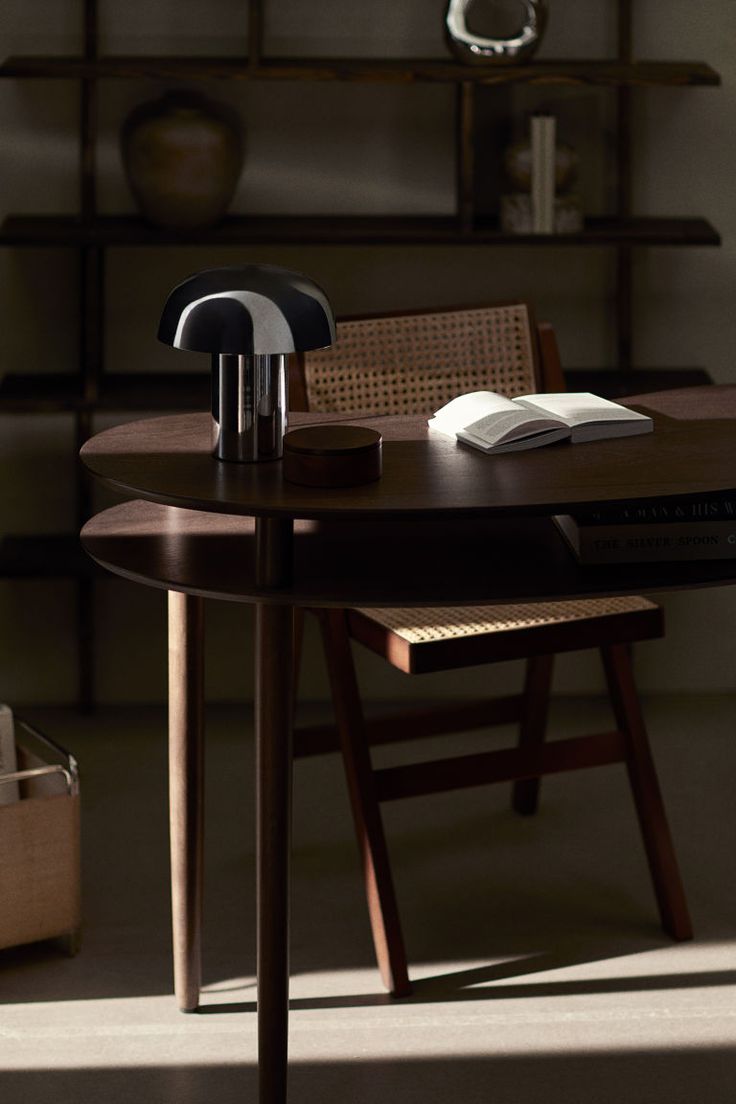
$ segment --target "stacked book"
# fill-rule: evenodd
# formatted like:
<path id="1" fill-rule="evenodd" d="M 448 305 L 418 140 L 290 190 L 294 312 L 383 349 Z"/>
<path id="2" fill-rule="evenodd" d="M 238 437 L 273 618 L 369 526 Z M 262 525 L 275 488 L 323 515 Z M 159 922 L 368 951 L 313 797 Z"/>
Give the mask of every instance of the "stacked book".
<path id="1" fill-rule="evenodd" d="M 582 510 L 573 515 L 557 515 L 554 521 L 580 563 L 588 565 L 602 564 L 736 558 L 736 492 L 727 495 L 681 499 L 670 499 L 614 504 Z"/>

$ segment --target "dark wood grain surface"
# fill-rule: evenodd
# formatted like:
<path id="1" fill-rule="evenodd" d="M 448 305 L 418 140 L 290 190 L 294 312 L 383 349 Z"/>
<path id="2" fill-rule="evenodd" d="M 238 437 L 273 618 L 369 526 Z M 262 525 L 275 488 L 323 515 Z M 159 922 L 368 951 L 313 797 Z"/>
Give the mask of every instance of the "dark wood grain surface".
<path id="1" fill-rule="evenodd" d="M 488 456 L 428 430 L 425 417 L 366 418 L 312 414 L 292 415 L 291 427 L 339 421 L 369 426 L 383 435 L 383 475 L 379 481 L 362 486 L 332 489 L 300 487 L 283 480 L 281 462 L 242 464 L 220 462 L 212 458 L 209 414 L 184 414 L 129 423 L 98 434 L 82 448 L 82 460 L 94 475 L 128 494 L 171 505 L 230 514 L 265 515 L 311 519 L 374 517 L 458 517 L 546 514 L 571 511 L 582 504 L 734 491 L 736 480 L 736 386 L 720 386 L 637 397 L 631 404 L 655 416 L 654 434 L 573 445 L 566 442 L 517 453 Z"/>
<path id="2" fill-rule="evenodd" d="M 521 82 L 536 84 L 565 84 L 657 86 L 716 85 L 720 83 L 719 74 L 704 62 L 655 60 L 623 61 L 603 59 L 545 59 L 519 65 L 465 66 L 448 58 L 413 59 L 373 58 L 255 58 L 251 64 L 240 56 L 228 57 L 114 56 L 92 57 L 19 55 L 6 58 L 0 66 L 0 78 L 81 78 L 114 79 L 127 78 L 273 80 L 382 82 L 404 84 L 416 82 L 472 82 L 492 85 Z"/>
<path id="3" fill-rule="evenodd" d="M 255 580 L 255 521 L 251 518 L 180 509 L 134 500 L 101 512 L 85 525 L 81 538 L 86 551 L 102 566 L 123 577 L 152 586 L 227 600 L 315 606 L 412 606 L 465 605 L 663 591 L 736 582 L 736 560 L 662 564 L 634 564 L 580 568 L 549 519 L 542 518 L 445 520 L 417 519 L 325 521 L 297 521 L 295 525 L 293 584 L 276 590 L 257 586 Z"/>

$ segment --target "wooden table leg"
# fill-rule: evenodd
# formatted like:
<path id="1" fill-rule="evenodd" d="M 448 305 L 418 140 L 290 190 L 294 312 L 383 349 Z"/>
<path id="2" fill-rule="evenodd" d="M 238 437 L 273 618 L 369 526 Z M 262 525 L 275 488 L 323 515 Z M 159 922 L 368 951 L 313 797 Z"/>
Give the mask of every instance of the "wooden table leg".
<path id="1" fill-rule="evenodd" d="M 289 950 L 289 875 L 292 755 L 293 607 L 263 603 L 256 605 L 256 666 L 255 693 L 257 848 L 257 936 L 259 1104 L 285 1104 L 287 1096 Z M 257 518 L 258 577 L 262 585 L 276 587 L 287 584 L 291 566 L 292 523 Z"/>
<path id="2" fill-rule="evenodd" d="M 169 614 L 169 783 L 172 917 L 175 993 L 180 1009 L 187 1013 L 198 1008 L 201 983 L 201 937 L 203 870 L 203 747 L 204 603 L 202 598 L 172 591 L 168 594 Z"/>

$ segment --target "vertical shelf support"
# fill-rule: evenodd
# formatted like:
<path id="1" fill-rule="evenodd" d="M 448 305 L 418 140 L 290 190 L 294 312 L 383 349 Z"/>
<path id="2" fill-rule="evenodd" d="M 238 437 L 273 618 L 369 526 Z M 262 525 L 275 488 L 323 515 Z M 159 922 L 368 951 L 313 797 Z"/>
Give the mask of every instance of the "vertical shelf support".
<path id="1" fill-rule="evenodd" d="M 80 365 L 83 377 L 83 392 L 85 405 L 94 405 L 99 397 L 100 376 L 103 359 L 104 309 L 104 249 L 99 246 L 84 245 L 80 251 L 79 290 L 80 313 L 79 330 L 79 351 Z"/>
<path id="2" fill-rule="evenodd" d="M 82 218 L 89 219 L 94 215 L 96 206 L 95 183 L 95 157 L 97 90 L 94 78 L 82 76 L 80 88 L 80 206 Z M 86 61 L 95 61 L 98 55 L 98 21 L 97 0 L 84 0 L 84 57 Z"/>
<path id="3" fill-rule="evenodd" d="M 249 65 L 253 68 L 257 68 L 260 64 L 262 56 L 264 19 L 263 14 L 263 0 L 249 0 L 248 23 L 248 55 Z"/>
<path id="4" fill-rule="evenodd" d="M 77 701 L 79 709 L 87 713 L 94 707 L 96 695 L 95 690 L 95 625 L 94 612 L 95 584 L 92 578 L 82 578 L 77 581 L 76 598 L 77 641 Z M 77 462 L 77 529 L 79 530 L 91 514 L 91 481 L 87 472 L 81 470 L 81 464 Z M 77 413 L 75 421 L 77 454 L 92 432 L 92 419 L 90 410 L 82 410 Z"/>
<path id="5" fill-rule="evenodd" d="M 99 375 L 102 358 L 103 274 L 102 248 L 85 245 L 82 249 L 80 259 L 79 292 L 80 317 L 79 330 L 79 352 L 85 402 L 88 406 L 98 399 Z M 82 223 L 90 223 L 96 214 L 96 181 L 97 87 L 94 77 L 81 77 L 80 95 L 79 205 Z M 84 0 L 84 55 L 86 60 L 93 61 L 98 57 L 98 17 L 97 0 Z"/>
<path id="6" fill-rule="evenodd" d="M 91 409 L 99 395 L 99 375 L 102 361 L 103 305 L 103 250 L 99 247 L 84 246 L 79 253 L 79 360 L 83 383 L 84 409 L 76 413 L 75 424 L 76 441 L 78 450 L 93 431 Z M 88 224 L 96 213 L 96 170 L 97 88 L 94 78 L 81 77 L 80 89 L 79 203 L 81 220 Z M 78 704 L 85 712 L 94 705 L 95 693 L 94 583 L 88 579 L 79 580 L 77 591 Z M 83 19 L 83 46 L 85 60 L 92 61 L 98 57 L 98 0 L 84 0 Z M 77 466 L 76 500 L 77 528 L 81 527 L 90 515 L 91 495 L 88 476 Z"/>
<path id="7" fill-rule="evenodd" d="M 456 174 L 457 216 L 461 231 L 466 234 L 472 230 L 474 219 L 474 170 L 475 166 L 474 147 L 475 112 L 475 83 L 464 80 L 457 85 L 456 120 Z"/>
<path id="8" fill-rule="evenodd" d="M 616 251 L 616 308 L 617 366 L 619 370 L 630 371 L 633 365 L 633 256 L 631 245 L 619 244 Z M 631 88 L 621 85 L 617 91 L 616 205 L 618 217 L 624 219 L 632 214 L 632 131 Z M 618 0 L 617 41 L 618 60 L 627 63 L 633 61 L 632 0 Z"/>

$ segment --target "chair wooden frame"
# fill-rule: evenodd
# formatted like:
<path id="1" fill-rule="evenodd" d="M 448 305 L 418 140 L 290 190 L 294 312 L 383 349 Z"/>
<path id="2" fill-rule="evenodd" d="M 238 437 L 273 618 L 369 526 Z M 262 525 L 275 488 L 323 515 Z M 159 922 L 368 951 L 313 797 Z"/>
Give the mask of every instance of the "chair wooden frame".
<path id="1" fill-rule="evenodd" d="M 381 801 L 496 781 L 512 781 L 514 810 L 527 816 L 537 810 L 540 778 L 545 774 L 617 762 L 626 764 L 663 926 L 677 940 L 692 938 L 691 923 L 633 677 L 628 646 L 633 640 L 660 636 L 663 630 L 661 612 L 652 602 L 623 614 L 561 624 L 500 634 L 489 656 L 488 644 L 472 638 L 452 642 L 452 655 L 443 642 L 416 654 L 392 635 L 359 610 L 315 610 L 321 627 L 337 723 L 299 728 L 295 733 L 294 754 L 300 756 L 341 750 L 364 874 L 370 922 L 378 964 L 384 984 L 397 997 L 410 992 L 406 954 L 380 807 Z M 171 852 L 175 990 L 180 1009 L 190 1012 L 198 1007 L 200 990 L 202 897 L 204 599 L 172 590 L 169 594 Z M 353 661 L 351 638 L 355 638 L 409 672 L 527 656 L 526 676 L 522 694 L 400 713 L 378 720 L 364 718 Z M 544 743 L 554 652 L 599 645 L 617 725 L 616 731 Z M 432 763 L 375 771 L 369 749 L 380 744 L 511 722 L 519 723 L 518 747 Z M 541 325 L 535 328 L 534 353 L 545 388 L 559 390 L 565 386 L 552 327 Z M 306 392 L 301 364 L 289 381 L 292 408 L 305 408 Z M 301 640 L 301 614 L 295 624 L 295 679 L 298 675 Z"/>
<path id="2" fill-rule="evenodd" d="M 663 927 L 676 941 L 693 937 L 690 917 L 634 682 L 629 646 L 634 641 L 663 635 L 662 611 L 653 604 L 641 602 L 640 606 L 618 613 L 604 612 L 577 620 L 499 633 L 436 641 L 416 649 L 366 611 L 347 610 L 315 611 L 320 625 L 337 723 L 298 729 L 295 735 L 295 756 L 341 749 L 362 865 L 369 916 L 377 962 L 385 987 L 397 997 L 410 993 L 407 959 L 380 807 L 381 802 L 503 780 L 513 782 L 513 808 L 524 816 L 536 812 L 542 775 L 620 762 L 626 764 Z M 364 718 L 350 641 L 357 640 L 408 674 L 523 657 L 528 661 L 522 694 L 462 704 L 414 710 L 373 721 Z M 599 646 L 617 726 L 614 731 L 544 743 L 555 653 Z M 380 770 L 372 767 L 370 747 L 379 744 L 508 723 L 519 723 L 518 747 Z M 549 324 L 533 326 L 534 371 L 540 390 L 565 390 L 555 335 Z M 290 377 L 291 409 L 310 409 L 304 358 Z M 369 321 L 393 316 L 365 315 L 348 321 Z M 295 631 L 299 655 L 302 626 L 298 618 Z M 395 317 L 436 312 L 396 312 Z"/>

